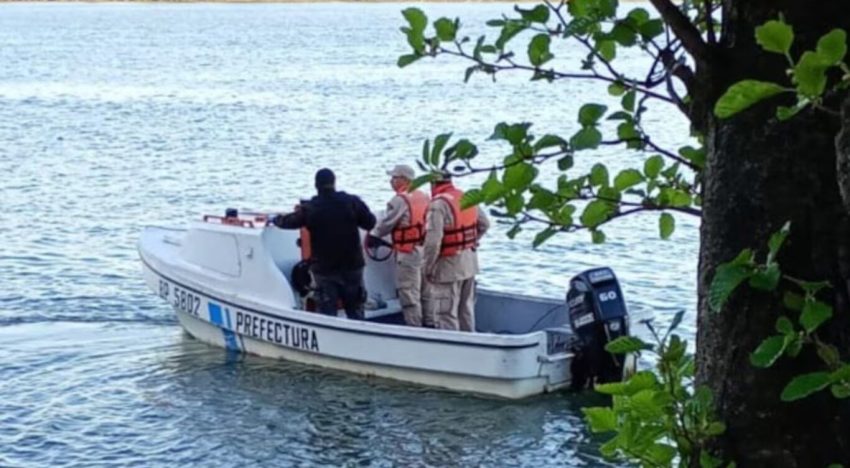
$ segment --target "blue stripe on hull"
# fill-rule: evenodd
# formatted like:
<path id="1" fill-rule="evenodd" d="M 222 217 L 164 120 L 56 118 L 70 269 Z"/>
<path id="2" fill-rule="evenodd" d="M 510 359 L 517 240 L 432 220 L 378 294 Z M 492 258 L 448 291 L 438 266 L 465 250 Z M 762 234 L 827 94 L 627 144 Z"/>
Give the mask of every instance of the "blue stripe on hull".
<path id="1" fill-rule="evenodd" d="M 231 329 L 231 322 L 229 310 L 227 309 L 222 310 L 220 305 L 209 302 L 208 307 L 210 322 L 220 327 L 223 333 L 225 345 L 228 350 L 236 351 L 240 350 L 236 334 Z"/>

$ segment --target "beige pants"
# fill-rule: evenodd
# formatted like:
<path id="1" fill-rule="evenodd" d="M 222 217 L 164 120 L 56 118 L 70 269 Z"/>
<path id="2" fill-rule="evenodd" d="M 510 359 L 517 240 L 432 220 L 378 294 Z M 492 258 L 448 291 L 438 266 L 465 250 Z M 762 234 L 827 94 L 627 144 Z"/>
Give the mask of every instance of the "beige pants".
<path id="1" fill-rule="evenodd" d="M 465 280 L 447 283 L 428 283 L 427 303 L 436 320 L 436 329 L 457 330 L 471 332 L 475 332 L 474 307 L 475 282 L 473 277 Z"/>
<path id="2" fill-rule="evenodd" d="M 396 264 L 396 279 L 398 291 L 398 300 L 401 305 L 402 314 L 404 314 L 404 322 L 408 325 L 415 327 L 428 326 L 433 326 L 434 321 L 428 319 L 431 317 L 423 317 L 422 308 L 423 299 L 422 294 L 425 289 L 425 275 L 422 274 L 422 267 L 420 258 L 416 255 L 398 254 L 398 260 Z"/>

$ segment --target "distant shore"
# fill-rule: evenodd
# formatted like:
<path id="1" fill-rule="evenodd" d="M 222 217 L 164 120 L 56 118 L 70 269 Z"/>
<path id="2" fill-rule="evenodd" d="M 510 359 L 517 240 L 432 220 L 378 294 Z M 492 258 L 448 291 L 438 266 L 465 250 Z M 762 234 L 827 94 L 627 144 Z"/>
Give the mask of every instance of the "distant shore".
<path id="1" fill-rule="evenodd" d="M 406 0 L 294 0 L 0 0 L 0 4 L 9 3 L 123 3 L 179 4 L 204 3 L 233 3 L 242 4 L 289 3 L 362 3 L 366 4 L 375 3 L 391 3 L 406 4 L 431 3 L 542 3 L 542 0 Z M 626 2 L 633 2 L 642 0 L 623 0 Z"/>
<path id="2" fill-rule="evenodd" d="M 0 4 L 7 3 L 153 3 L 161 3 L 165 4 L 178 3 L 237 3 L 241 4 L 262 3 L 394 3 L 405 4 L 428 3 L 536 3 L 542 3 L 542 0 L 406 0 L 294 0 L 0 0 Z M 624 3 L 640 3 L 645 2 L 648 0 L 623 0 Z"/>

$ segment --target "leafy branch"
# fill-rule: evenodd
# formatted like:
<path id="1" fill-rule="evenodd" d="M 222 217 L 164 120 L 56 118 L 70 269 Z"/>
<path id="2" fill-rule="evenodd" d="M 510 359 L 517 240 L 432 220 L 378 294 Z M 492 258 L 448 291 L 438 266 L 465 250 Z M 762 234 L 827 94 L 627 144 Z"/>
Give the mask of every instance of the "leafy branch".
<path id="1" fill-rule="evenodd" d="M 516 16 L 487 21 L 489 26 L 499 28 L 499 37 L 491 43 L 482 35 L 470 48 L 471 39 L 460 36 L 460 21 L 442 17 L 432 22 L 433 34 L 428 34 L 428 17 L 416 7 L 402 11 L 408 25 L 402 28 L 413 51 L 399 58 L 399 66 L 408 66 L 424 57 L 451 56 L 474 62 L 466 71 L 466 81 L 477 71 L 493 76 L 504 71 L 520 71 L 532 74 L 532 80 L 553 82 L 564 79 L 589 79 L 608 83 L 608 93 L 620 101 L 620 109 L 608 113 L 608 106 L 592 103 L 582 105 L 578 114 L 579 129 L 571 136 L 548 134 L 538 138 L 529 132 L 530 123 L 501 123 L 496 125 L 490 139 L 505 141 L 511 146 L 511 152 L 498 163 L 481 166 L 475 164 L 479 155 L 478 146 L 465 138 L 449 146 L 450 134 L 442 134 L 424 143 L 420 167 L 426 174 L 414 182 L 415 187 L 434 179 L 437 173 L 449 171 L 456 176 L 490 173 L 483 185 L 467 192 L 462 202 L 465 207 L 482 203 L 494 206 L 494 213 L 512 226 L 507 235 L 515 237 L 525 223 L 541 223 L 545 228 L 534 237 L 535 248 L 556 233 L 588 230 L 594 242 L 603 242 L 606 237 L 601 227 L 608 222 L 635 214 L 659 210 L 659 234 L 666 240 L 676 228 L 673 212 L 699 216 L 701 172 L 705 162 L 705 149 L 686 146 L 674 151 L 660 147 L 647 133 L 641 122 L 647 100 L 655 99 L 681 106 L 680 97 L 663 94 L 663 88 L 685 68 L 678 39 L 672 38 L 660 18 L 652 18 L 644 8 L 634 8 L 623 17 L 617 17 L 617 2 L 613 0 L 573 0 L 556 4 L 549 0 L 530 9 L 515 7 Z M 573 168 L 575 154 L 609 145 L 621 145 L 642 155 L 642 166 L 625 169 L 611 177 L 605 164 L 595 164 L 589 172 L 574 174 Z M 558 71 L 547 66 L 554 56 L 550 48 L 553 38 L 574 39 L 588 52 L 579 72 Z M 617 48 L 639 47 L 654 59 L 645 79 L 627 77 L 613 66 Z M 527 63 L 522 63 L 508 44 L 524 31 L 533 35 L 526 48 Z M 561 174 L 554 183 L 543 184 L 537 181 L 541 169 L 552 163 Z M 600 130 L 603 120 L 616 126 L 616 138 L 604 139 Z M 679 68 L 670 66 L 672 60 Z"/>
<path id="2" fill-rule="evenodd" d="M 687 342 L 674 332 L 683 319 L 684 311 L 679 311 L 663 335 L 657 331 L 650 320 L 643 322 L 649 330 L 654 342 L 648 343 L 636 337 L 621 337 L 608 344 L 605 349 L 614 354 L 649 352 L 655 356 L 655 371 L 640 371 L 623 382 L 596 385 L 596 391 L 613 397 L 611 406 L 584 408 L 585 418 L 594 433 L 614 433 L 599 449 L 606 458 L 637 462 L 644 467 L 671 467 L 678 456 L 678 466 L 718 467 L 723 464 L 709 453 L 707 447 L 711 439 L 725 432 L 725 425 L 715 419 L 711 392 L 705 387 L 694 387 L 694 357 L 687 352 Z"/>
<path id="3" fill-rule="evenodd" d="M 775 324 L 776 334 L 765 338 L 750 357 L 751 364 L 760 368 L 770 368 L 782 355 L 795 359 L 806 347 L 812 347 L 824 365 L 822 370 L 796 376 L 786 385 L 780 396 L 783 401 L 794 401 L 828 388 L 837 399 L 850 398 L 850 365 L 842 360 L 839 350 L 834 346 L 821 340 L 817 333 L 818 329 L 833 316 L 833 307 L 818 299 L 818 295 L 831 288 L 830 283 L 823 281 L 815 282 L 801 279 L 782 273 L 776 257 L 790 232 L 790 222 L 786 224 L 771 236 L 766 257 L 763 263 L 757 262 L 755 253 L 747 248 L 731 261 L 718 266 L 709 291 L 709 303 L 713 311 L 720 310 L 735 290 L 746 281 L 754 289 L 770 293 L 782 292 L 784 308 L 798 314 L 796 321 L 784 314 L 778 317 Z M 792 288 L 779 290 L 781 284 L 792 286 Z"/>

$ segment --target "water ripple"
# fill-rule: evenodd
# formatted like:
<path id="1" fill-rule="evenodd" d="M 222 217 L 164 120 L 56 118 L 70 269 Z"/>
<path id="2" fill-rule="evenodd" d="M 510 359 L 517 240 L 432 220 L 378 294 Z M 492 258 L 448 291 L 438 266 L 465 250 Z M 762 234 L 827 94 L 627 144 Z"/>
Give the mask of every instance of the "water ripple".
<path id="1" fill-rule="evenodd" d="M 181 226 L 203 213 L 217 213 L 228 207 L 284 210 L 312 191 L 312 174 L 320 165 L 335 168 L 341 188 L 360 194 L 373 208 L 381 208 L 390 194 L 383 168 L 416 159 L 423 139 L 444 131 L 483 142 L 497 121 L 535 121 L 534 132 L 571 134 L 579 128 L 575 118 L 579 104 L 606 91 L 589 83 L 529 85 L 526 76 L 504 76 L 495 84 L 479 76 L 462 85 L 463 63 L 436 60 L 399 71 L 394 58 L 405 52 L 399 4 L 185 5 L 155 4 L 4 4 L 0 24 L 0 201 L 0 466 L 128 465 L 439 466 L 596 466 L 604 463 L 594 455 L 600 441 L 584 432 L 579 407 L 597 402 L 555 395 L 515 403 L 471 397 L 240 356 L 200 344 L 182 335 L 170 310 L 143 286 L 136 250 L 137 235 L 145 225 Z M 686 309 L 685 333 L 693 335 L 697 223 L 679 216 L 673 241 L 658 240 L 656 218 L 627 218 L 605 230 L 610 242 L 598 247 L 585 235 L 556 237 L 538 250 L 529 249 L 533 232 L 522 232 L 513 243 L 504 236 L 506 227 L 498 224 L 481 248 L 484 287 L 562 298 L 570 277 L 586 268 L 610 264 L 619 276 L 634 320 L 652 316 L 668 321 L 678 309 Z M 471 32 L 484 32 L 484 21 L 509 9 L 503 4 L 428 4 L 428 14 L 463 18 Z M 644 120 L 658 143 L 673 148 L 686 144 L 687 124 L 660 111 L 649 111 Z M 604 159 L 612 172 L 635 162 L 634 154 L 610 148 L 575 159 L 578 171 Z M 489 141 L 481 145 L 484 162 L 500 159 L 505 149 Z M 627 71 L 646 68 L 629 50 L 619 60 Z M 580 50 L 555 49 L 561 63 L 579 63 Z M 544 171 L 542 181 L 558 175 Z"/>

